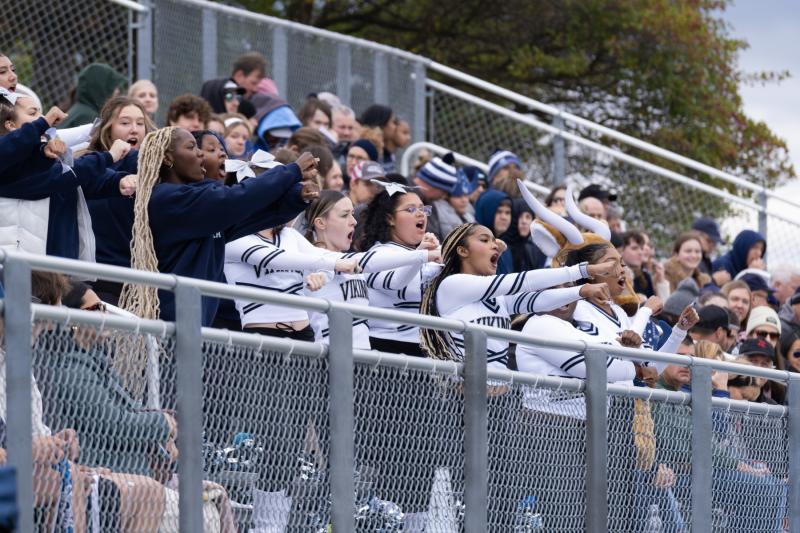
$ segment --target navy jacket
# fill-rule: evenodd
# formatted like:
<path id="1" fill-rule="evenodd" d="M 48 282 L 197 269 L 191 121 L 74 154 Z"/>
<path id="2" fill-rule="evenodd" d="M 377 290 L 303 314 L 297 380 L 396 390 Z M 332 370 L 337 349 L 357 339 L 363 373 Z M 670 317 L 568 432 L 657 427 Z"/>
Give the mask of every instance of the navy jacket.
<path id="1" fill-rule="evenodd" d="M 496 189 L 489 189 L 480 196 L 475 206 L 475 214 L 476 222 L 488 228 L 496 235 L 494 226 L 495 214 L 502 201 L 509 199 L 509 196 L 505 193 Z M 506 274 L 514 272 L 514 268 L 512 255 L 510 247 L 499 256 L 496 274 Z"/>
<path id="2" fill-rule="evenodd" d="M 134 217 L 134 198 L 120 196 L 110 198 L 87 200 L 88 207 L 92 218 L 92 225 L 96 241 L 96 261 L 100 263 L 125 267 L 130 267 L 130 247 Z M 115 170 L 130 174 L 136 174 L 138 170 L 137 162 L 138 158 L 138 150 L 132 150 L 127 156 L 113 165 Z"/>
<path id="3" fill-rule="evenodd" d="M 208 179 L 192 184 L 159 183 L 153 190 L 148 209 L 159 271 L 199 279 L 222 282 L 226 242 L 288 222 L 305 209 L 306 205 L 301 196 L 301 171 L 295 163 L 271 169 L 254 178 L 248 179 L 229 187 L 217 180 Z M 161 319 L 174 321 L 175 315 L 174 295 L 167 291 L 159 291 Z M 211 326 L 218 307 L 218 299 L 203 296 L 202 308 L 203 326 Z"/>
<path id="4" fill-rule="evenodd" d="M 766 239 L 759 233 L 752 230 L 744 230 L 738 234 L 734 240 L 731 250 L 713 262 L 713 271 L 726 270 L 733 279 L 741 270 L 747 269 L 747 256 L 750 249 L 759 242 L 764 242 L 764 254 L 766 254 Z"/>
<path id="5" fill-rule="evenodd" d="M 30 123 L 25 124 L 19 128 L 5 135 L 0 137 L 0 184 L 19 178 L 18 166 L 24 163 L 33 156 L 38 154 L 42 147 L 41 138 L 49 127 L 47 121 L 42 117 Z"/>

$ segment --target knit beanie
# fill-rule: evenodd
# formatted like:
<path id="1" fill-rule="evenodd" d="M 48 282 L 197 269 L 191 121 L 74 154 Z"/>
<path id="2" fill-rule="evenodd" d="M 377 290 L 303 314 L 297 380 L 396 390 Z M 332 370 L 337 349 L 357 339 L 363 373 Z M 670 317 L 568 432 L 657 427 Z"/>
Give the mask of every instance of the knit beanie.
<path id="1" fill-rule="evenodd" d="M 378 153 L 377 149 L 373 143 L 368 140 L 364 139 L 359 139 L 352 143 L 350 147 L 359 147 L 363 149 L 367 154 L 372 161 L 378 161 Z"/>
<path id="2" fill-rule="evenodd" d="M 663 312 L 676 316 L 680 316 L 684 309 L 693 302 L 699 295 L 699 288 L 694 279 L 690 277 L 685 279 L 679 283 L 676 289 L 667 299 L 663 307 Z"/>
<path id="3" fill-rule="evenodd" d="M 458 184 L 458 172 L 454 165 L 455 161 L 452 153 L 448 153 L 443 158 L 435 157 L 426 163 L 417 173 L 417 177 L 427 184 L 431 186 L 450 193 L 454 191 Z"/>
<path id="4" fill-rule="evenodd" d="M 508 165 L 514 164 L 521 168 L 522 168 L 522 164 L 516 154 L 506 150 L 501 150 L 497 149 L 490 157 L 488 164 L 489 168 L 488 175 L 489 182 L 491 183 L 497 173 Z"/>

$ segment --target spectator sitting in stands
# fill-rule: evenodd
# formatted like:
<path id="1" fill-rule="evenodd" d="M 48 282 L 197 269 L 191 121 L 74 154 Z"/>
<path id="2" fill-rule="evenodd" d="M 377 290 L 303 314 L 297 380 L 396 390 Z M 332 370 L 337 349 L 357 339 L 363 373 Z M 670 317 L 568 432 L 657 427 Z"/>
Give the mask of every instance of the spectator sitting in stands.
<path id="1" fill-rule="evenodd" d="M 766 239 L 759 233 L 752 230 L 743 230 L 734 240 L 731 250 L 711 263 L 714 272 L 725 270 L 732 280 L 739 272 L 747 268 L 765 269 L 765 264 L 763 258 L 766 252 Z"/>
<path id="2" fill-rule="evenodd" d="M 600 216 L 595 206 L 594 201 L 587 205 L 592 205 L 591 213 L 584 211 L 587 214 L 593 218 L 596 218 L 600 220 L 608 220 L 608 209 L 612 203 L 616 201 L 618 197 L 616 194 L 605 189 L 600 184 L 590 184 L 582 189 L 578 197 L 579 206 L 584 199 L 592 198 L 601 201 L 603 207 L 602 216 Z"/>
<path id="3" fill-rule="evenodd" d="M 728 299 L 728 308 L 734 311 L 739 318 L 741 324 L 747 323 L 747 318 L 750 312 L 752 300 L 749 287 L 746 283 L 740 280 L 737 280 L 726 283 L 719 292 Z"/>
<path id="4" fill-rule="evenodd" d="M 327 144 L 324 136 L 316 129 L 308 127 L 301 127 L 292 133 L 287 142 L 286 147 L 294 152 L 298 155 L 307 150 L 310 145 L 325 145 Z"/>
<path id="5" fill-rule="evenodd" d="M 544 200 L 544 206 L 562 216 L 567 216 L 566 207 L 566 186 L 562 184 L 563 185 L 558 185 L 552 188 Z"/>
<path id="6" fill-rule="evenodd" d="M 158 108 L 159 103 L 157 89 L 154 83 L 149 80 L 142 79 L 137 81 L 131 85 L 128 91 L 128 97 L 138 100 L 142 105 L 149 118 L 153 121 Z"/>
<path id="7" fill-rule="evenodd" d="M 800 329 L 800 286 L 781 308 L 779 312 L 779 316 L 781 320 L 782 327 L 788 331 L 792 329 Z"/>
<path id="8" fill-rule="evenodd" d="M 512 201 L 505 193 L 497 189 L 490 189 L 481 196 L 476 204 L 476 223 L 490 229 L 495 237 L 499 239 L 501 235 L 505 234 L 511 225 L 512 217 Z M 506 248 L 499 256 L 496 270 L 497 274 L 507 274 L 514 271 L 513 262 L 510 250 Z"/>
<path id="9" fill-rule="evenodd" d="M 324 175 L 323 189 L 329 190 L 333 190 L 341 192 L 344 188 L 344 182 L 343 173 L 339 164 L 336 160 L 333 160 L 330 169 L 327 174 Z"/>
<path id="10" fill-rule="evenodd" d="M 625 223 L 622 219 L 622 212 L 617 206 L 609 205 L 606 211 L 606 220 L 612 233 L 617 235 L 622 234 L 625 230 Z"/>
<path id="11" fill-rule="evenodd" d="M 224 123 L 224 118 L 220 115 L 216 114 L 212 114 L 209 120 L 208 125 L 208 130 L 218 135 L 220 139 L 224 139 L 225 128 Z"/>
<path id="12" fill-rule="evenodd" d="M 511 221 L 509 227 L 501 237 L 507 245 L 512 259 L 512 272 L 521 272 L 545 267 L 547 258 L 536 246 L 531 239 L 531 226 L 534 216 L 532 211 L 523 198 L 514 198 L 511 203 Z"/>
<path id="13" fill-rule="evenodd" d="M 747 361 L 751 364 L 758 367 L 770 369 L 775 368 L 776 358 L 776 353 L 774 347 L 770 342 L 760 338 L 749 338 L 741 343 L 738 348 L 738 357 Z M 782 387 L 777 387 L 777 384 L 764 378 L 755 378 L 757 385 L 761 388 L 760 393 L 754 401 L 758 403 L 765 403 L 775 405 L 782 402 L 786 390 Z M 781 396 L 776 398 L 776 393 Z"/>
<path id="14" fill-rule="evenodd" d="M 226 80 L 223 82 L 220 80 L 211 80 L 203 85 L 200 96 L 207 101 L 210 106 L 213 113 L 237 113 L 241 102 L 245 94 L 245 89 L 232 80 Z"/>
<path id="15" fill-rule="evenodd" d="M 298 112 L 298 117 L 304 127 L 309 127 L 319 131 L 325 130 L 330 132 L 332 121 L 332 113 L 330 105 L 326 102 L 320 100 L 315 97 L 308 97 Z"/>
<path id="16" fill-rule="evenodd" d="M 691 229 L 699 234 L 702 250 L 702 260 L 699 266 L 700 271 L 709 275 L 713 275 L 712 258 L 718 246 L 722 241 L 719 227 L 716 221 L 710 218 L 704 217 L 700 217 L 693 222 Z M 713 277 L 716 285 L 721 286 L 730 279 Z"/>
<path id="17" fill-rule="evenodd" d="M 675 242 L 673 248 L 673 254 L 665 264 L 664 269 L 666 278 L 669 282 L 671 291 L 675 290 L 680 282 L 685 279 L 691 277 L 701 289 L 712 281 L 710 276 L 701 272 L 698 267 L 702 259 L 702 250 L 700 238 L 696 232 L 689 232 L 681 234 Z"/>
<path id="18" fill-rule="evenodd" d="M 14 64 L 9 57 L 1 53 L 0 54 L 0 86 L 11 93 L 15 93 L 17 88 L 18 79 Z"/>
<path id="19" fill-rule="evenodd" d="M 455 158 L 451 152 L 442 157 L 434 157 L 423 165 L 415 174 L 412 185 L 416 186 L 419 195 L 425 204 L 433 205 L 435 201 L 443 199 L 454 190 L 458 183 L 458 172 L 455 166 Z M 433 233 L 440 240 L 445 236 L 439 225 L 438 215 L 434 207 L 431 214 L 428 218 L 427 231 Z"/>
<path id="20" fill-rule="evenodd" d="M 226 84 L 232 83 L 242 89 L 242 94 L 247 98 L 251 98 L 257 90 L 258 85 L 267 74 L 267 61 L 259 52 L 249 52 L 240 56 L 234 61 L 230 78 L 222 78 L 206 81 L 201 89 L 201 94 L 208 102 L 215 113 L 233 112 L 226 109 L 225 101 L 222 97 Z"/>
<path id="21" fill-rule="evenodd" d="M 390 147 L 396 148 L 394 141 L 398 121 L 392 109 L 388 106 L 377 104 L 373 104 L 366 109 L 362 114 L 359 121 L 363 128 L 378 128 L 381 135 L 381 139 L 380 156 L 379 160 L 383 165 L 386 172 L 395 172 L 396 168 L 395 155 L 394 151 L 390 151 Z"/>
<path id="22" fill-rule="evenodd" d="M 747 323 L 746 330 L 746 338 L 751 339 L 759 339 L 764 340 L 770 344 L 776 350 L 781 332 L 781 323 L 778 316 L 770 307 L 761 306 L 751 310 Z"/>
<path id="23" fill-rule="evenodd" d="M 602 202 L 598 199 L 594 197 L 587 197 L 582 199 L 578 202 L 578 206 L 581 211 L 582 212 L 592 218 L 603 221 L 605 222 L 606 210 Z"/>
<path id="24" fill-rule="evenodd" d="M 520 196 L 519 189 L 517 185 L 517 179 L 524 180 L 524 171 L 522 163 L 516 154 L 507 150 L 497 149 L 491 155 L 488 162 L 488 182 L 489 188 L 498 190 L 503 192 L 510 198 L 516 198 Z"/>
<path id="25" fill-rule="evenodd" d="M 726 341 L 721 344 L 724 351 L 728 354 L 732 352 L 738 342 L 738 338 L 741 331 L 741 324 L 738 317 L 731 309 L 725 308 L 726 312 L 728 313 L 729 329 Z"/>
<path id="26" fill-rule="evenodd" d="M 254 132 L 256 147 L 268 151 L 286 144 L 288 139 L 301 127 L 301 123 L 286 100 L 279 97 L 260 93 L 256 93 L 250 101 L 244 100 L 240 106 L 243 115 L 248 116 L 245 111 L 251 102 L 254 109 L 252 116 L 249 120 Z M 319 144 L 324 141 L 315 141 L 307 144 Z"/>
<path id="27" fill-rule="evenodd" d="M 325 183 L 328 176 L 333 170 L 334 161 L 333 156 L 327 144 L 320 144 L 316 145 L 310 145 L 306 148 L 317 160 L 317 173 L 316 180 L 321 190 L 325 188 Z"/>
<path id="28" fill-rule="evenodd" d="M 636 231 L 631 231 L 621 234 L 622 243 L 623 243 L 620 253 L 624 262 L 633 272 L 633 283 L 634 289 L 637 294 L 643 295 L 645 299 L 656 295 L 654 284 L 649 272 L 643 270 L 642 265 L 643 261 L 645 240 L 642 234 Z"/>
<path id="29" fill-rule="evenodd" d="M 720 292 L 716 292 L 712 290 L 707 290 L 701 293 L 697 301 L 699 307 L 703 307 L 707 305 L 716 305 L 723 308 L 728 309 L 728 301 L 726 297 L 722 294 Z M 738 322 L 738 316 L 737 319 Z"/>
<path id="30" fill-rule="evenodd" d="M 333 150 L 334 155 L 341 166 L 345 166 L 346 162 L 345 160 L 347 151 L 351 143 L 359 138 L 359 132 L 360 128 L 356 121 L 354 111 L 350 108 L 343 105 L 332 107 L 332 130 L 336 134 L 338 142 Z"/>
<path id="31" fill-rule="evenodd" d="M 728 314 L 726 310 L 715 305 L 708 305 L 698 310 L 699 320 L 695 326 L 689 332 L 692 338 L 696 342 L 702 340 L 710 341 L 721 346 L 726 344 L 727 339 L 730 329 Z"/>
<path id="32" fill-rule="evenodd" d="M 800 372 L 800 330 L 793 329 L 791 330 L 784 330 L 780 338 L 780 349 L 778 353 L 777 367 L 782 370 L 787 370 L 793 372 Z"/>
<path id="33" fill-rule="evenodd" d="M 170 126 L 179 127 L 191 132 L 207 129 L 208 122 L 213 111 L 204 99 L 190 93 L 186 93 L 173 99 L 170 103 L 167 113 L 167 124 Z"/>
<path id="34" fill-rule="evenodd" d="M 78 77 L 78 82 L 76 90 L 76 102 L 68 111 L 68 117 L 59 125 L 59 129 L 74 127 L 92 123 L 97 116 L 107 100 L 119 94 L 121 89 L 126 82 L 125 77 L 106 64 L 92 63 L 82 70 Z"/>
<path id="35" fill-rule="evenodd" d="M 225 127 L 224 133 L 225 147 L 229 157 L 233 159 L 248 160 L 252 152 L 252 148 L 250 145 L 250 139 L 252 136 L 252 129 L 249 122 L 241 115 L 235 114 L 233 115 L 225 115 L 224 123 Z"/>
<path id="36" fill-rule="evenodd" d="M 687 278 L 680 283 L 674 292 L 673 291 L 664 303 L 663 309 L 659 317 L 672 326 L 676 323 L 680 314 L 685 307 L 694 303 L 699 294 L 699 289 L 695 281 L 691 278 Z M 625 260 L 625 255 L 622 259 Z"/>
<path id="37" fill-rule="evenodd" d="M 774 290 L 761 275 L 753 273 L 747 273 L 738 278 L 747 284 L 751 293 L 751 309 L 762 306 L 772 307 L 772 303 L 778 303 L 774 296 Z"/>
<path id="38" fill-rule="evenodd" d="M 404 149 L 411 144 L 411 131 L 409 122 L 407 120 L 399 119 L 396 128 L 394 137 L 391 139 L 387 149 L 391 152 Z"/>
<path id="39" fill-rule="evenodd" d="M 775 268 L 770 271 L 770 277 L 769 281 L 774 289 L 774 294 L 779 306 L 784 306 L 792 296 L 800 285 L 800 269 L 796 266 L 784 263 Z"/>
<path id="40" fill-rule="evenodd" d="M 437 200 L 432 203 L 432 207 L 436 210 L 440 234 L 447 235 L 456 227 L 464 223 L 475 222 L 474 209 L 470 203 L 469 198 L 470 196 L 478 186 L 476 176 L 472 174 L 473 179 L 470 179 L 470 175 L 463 171 L 466 169 L 460 169 L 458 173 L 458 180 L 456 185 L 452 192 L 445 198 Z"/>
<path id="41" fill-rule="evenodd" d="M 691 379 L 691 371 L 687 366 L 670 364 L 663 369 L 655 384 L 655 388 L 673 391 L 678 391 L 685 385 L 690 383 Z M 695 356 L 695 344 L 691 336 L 687 335 L 681 342 L 676 353 L 683 355 Z"/>

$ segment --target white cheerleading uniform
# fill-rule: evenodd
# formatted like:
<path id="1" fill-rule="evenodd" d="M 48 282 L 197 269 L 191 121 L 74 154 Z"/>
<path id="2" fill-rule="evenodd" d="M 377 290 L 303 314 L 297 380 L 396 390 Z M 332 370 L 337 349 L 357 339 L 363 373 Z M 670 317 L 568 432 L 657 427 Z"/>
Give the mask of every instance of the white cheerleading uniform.
<path id="1" fill-rule="evenodd" d="M 537 311 L 542 312 L 564 305 L 564 300 L 554 299 L 550 301 L 550 309 L 543 309 L 542 289 L 582 279 L 586 275 L 582 270 L 583 264 L 570 267 L 534 270 L 515 274 L 506 274 L 491 276 L 481 276 L 466 274 L 454 274 L 444 279 L 439 286 L 436 296 L 437 308 L 441 317 L 505 329 L 511 329 L 510 315 Z M 505 368 L 508 360 L 508 342 L 500 339 L 487 338 L 487 361 L 490 366 Z M 451 348 L 457 357 L 464 359 L 464 342 L 462 334 L 450 333 L 453 344 Z M 569 301 L 574 301 L 576 292 L 573 287 Z M 569 294 L 566 290 L 558 294 Z"/>
<path id="2" fill-rule="evenodd" d="M 386 250 L 371 250 L 366 252 L 342 254 L 344 258 L 356 258 L 364 274 L 346 274 L 327 271 L 329 281 L 320 289 L 314 292 L 306 290 L 306 295 L 331 300 L 365 306 L 369 306 L 367 279 L 386 279 L 401 266 L 418 271 L 428 258 L 428 250 Z M 355 317 L 353 321 L 353 348 L 370 349 L 370 331 L 367 319 Z M 315 333 L 315 340 L 327 344 L 329 341 L 328 314 L 310 311 L 311 325 Z M 388 284 L 392 283 L 390 278 Z"/>
<path id="3" fill-rule="evenodd" d="M 369 304 L 374 307 L 389 309 L 418 314 L 424 289 L 428 284 L 441 270 L 441 265 L 433 262 L 427 262 L 418 266 L 412 265 L 378 273 L 367 276 L 367 283 Z M 382 320 L 373 320 L 369 324 L 370 336 L 387 340 L 418 344 L 420 340 L 418 327 Z M 383 250 L 404 251 L 409 251 L 414 249 L 394 242 L 376 244 L 370 248 L 370 252 Z"/>

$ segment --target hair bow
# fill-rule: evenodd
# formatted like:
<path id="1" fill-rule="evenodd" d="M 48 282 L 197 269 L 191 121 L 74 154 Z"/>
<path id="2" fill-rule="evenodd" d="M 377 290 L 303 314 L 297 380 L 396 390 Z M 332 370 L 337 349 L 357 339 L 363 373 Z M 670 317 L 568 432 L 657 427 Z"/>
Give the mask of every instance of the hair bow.
<path id="1" fill-rule="evenodd" d="M 420 188 L 415 186 L 414 187 L 408 186 L 398 183 L 390 182 L 386 182 L 376 179 L 371 179 L 370 181 L 384 188 L 390 197 L 397 193 L 406 194 L 412 190 Z"/>
<path id="2" fill-rule="evenodd" d="M 17 100 L 20 95 L 16 93 L 11 93 L 5 87 L 0 87 L 0 96 L 6 99 L 12 106 L 16 105 Z"/>
<path id="3" fill-rule="evenodd" d="M 255 173 L 250 166 L 253 166 L 265 169 L 271 169 L 282 164 L 277 162 L 272 154 L 262 150 L 257 150 L 253 155 L 250 161 L 245 161 L 233 159 L 229 159 L 225 161 L 225 172 L 235 172 L 238 183 L 249 177 L 255 177 Z"/>

